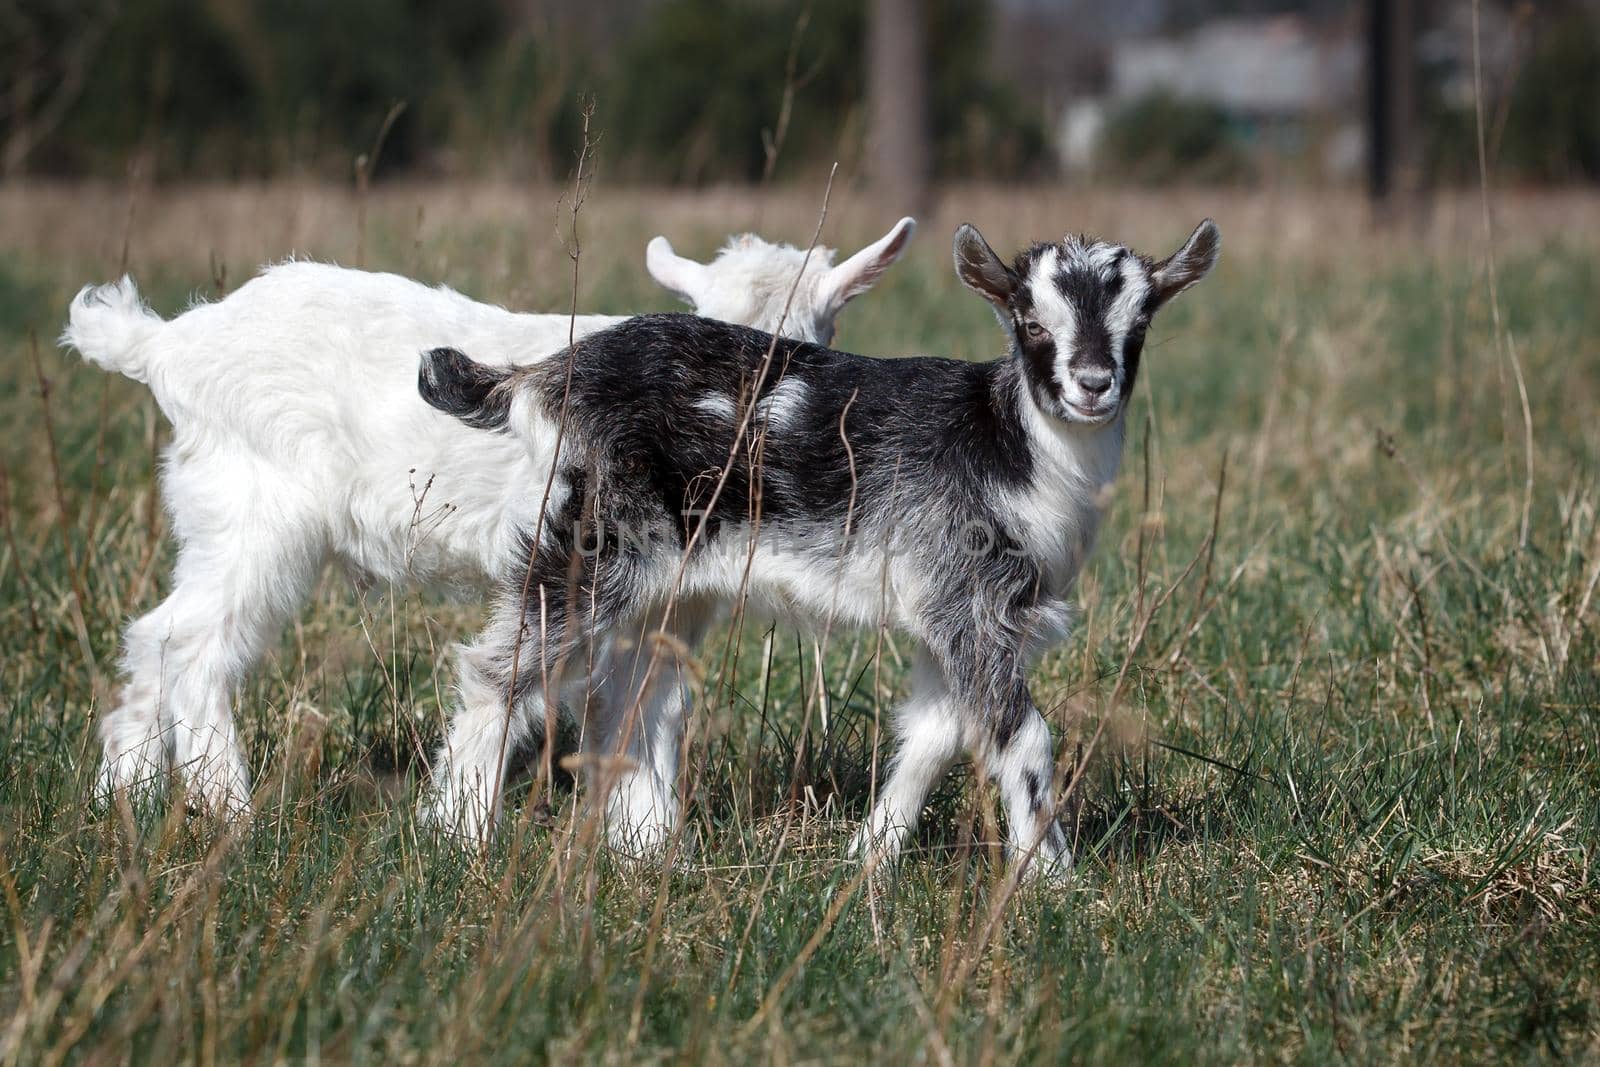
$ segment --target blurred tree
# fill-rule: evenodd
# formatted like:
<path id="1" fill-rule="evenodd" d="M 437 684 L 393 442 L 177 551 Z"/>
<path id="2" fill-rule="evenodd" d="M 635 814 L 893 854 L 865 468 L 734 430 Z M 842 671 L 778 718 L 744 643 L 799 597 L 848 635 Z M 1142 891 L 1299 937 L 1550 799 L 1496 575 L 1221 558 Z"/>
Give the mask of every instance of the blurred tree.
<path id="1" fill-rule="evenodd" d="M 849 130 L 861 86 L 855 58 L 860 54 L 861 23 L 854 0 L 760 3 L 749 0 L 664 0 L 642 22 L 625 46 L 601 99 L 603 123 L 608 132 L 607 157 L 625 156 L 628 170 L 641 176 L 696 182 L 729 178 L 756 179 L 765 165 L 763 132 L 774 129 L 783 95 L 788 52 L 801 11 L 810 10 L 797 52 L 796 83 L 784 154 L 789 159 L 833 155 L 841 130 Z"/>
<path id="2" fill-rule="evenodd" d="M 1378 218 L 1414 214 L 1422 194 L 1419 145 L 1417 134 L 1418 82 L 1418 14 L 1414 0 L 1367 0 L 1367 133 L 1368 197 Z"/>
<path id="3" fill-rule="evenodd" d="M 1600 181 L 1600 4 L 1578 0 L 1550 0 L 1541 6 L 1523 5 L 1513 9 L 1510 40 L 1482 40 L 1486 53 L 1494 45 L 1507 50 L 1511 58 L 1498 75 L 1485 67 L 1483 83 L 1486 146 L 1490 169 L 1519 180 L 1547 182 Z M 1464 95 L 1456 85 L 1464 76 L 1457 68 L 1470 60 L 1439 64 L 1428 70 L 1423 95 L 1427 116 L 1426 165 L 1440 181 L 1477 182 L 1478 178 L 1476 115 L 1469 87 Z"/>
<path id="4" fill-rule="evenodd" d="M 130 157 L 159 150 L 161 154 L 192 157 L 202 139 L 226 153 L 224 129 L 238 125 L 247 128 L 253 116 L 245 82 L 227 41 L 207 19 L 193 17 L 192 8 L 175 0 L 146 0 L 131 5 L 93 5 L 104 18 L 104 44 L 94 53 L 75 99 L 60 117 L 53 136 L 34 145 L 26 160 L 28 170 L 48 172 L 119 172 Z M 57 27 L 58 36 L 44 45 L 47 54 L 68 54 L 81 31 L 71 24 Z M 7 122 L 11 138 L 16 135 L 15 115 Z"/>
<path id="5" fill-rule="evenodd" d="M 499 40 L 502 14 L 498 0 L 457 0 L 448 6 L 413 0 L 125 0 L 107 21 L 104 42 L 49 144 L 30 151 L 30 169 L 48 173 L 115 172 L 136 151 L 153 154 L 161 174 L 260 175 L 309 168 L 347 171 L 354 154 L 369 145 L 377 124 L 396 99 L 413 103 L 392 134 L 384 157 L 398 167 L 418 163 L 425 146 L 444 142 L 476 70 Z M 76 37 L 64 27 L 47 53 L 62 53 Z M 15 116 L 7 116 L 7 143 L 19 136 Z"/>
<path id="6" fill-rule="evenodd" d="M 1509 102 L 1500 157 L 1523 177 L 1555 181 L 1600 180 L 1600 16 L 1573 3 L 1541 28 L 1533 51 L 1519 75 Z"/>
<path id="7" fill-rule="evenodd" d="M 848 174 L 865 141 L 861 112 L 866 88 L 867 8 L 853 0 L 661 0 L 640 22 L 621 50 L 619 60 L 597 86 L 607 143 L 603 151 L 633 176 L 696 182 L 761 177 L 766 159 L 764 135 L 775 130 L 784 95 L 788 56 L 802 13 L 807 15 L 799 36 L 794 90 L 781 170 L 842 161 Z M 988 4 L 979 0 L 919 0 L 926 34 L 925 128 L 934 133 L 920 168 L 941 175 L 1018 175 L 1040 166 L 1046 155 L 1042 115 L 993 78 L 984 59 L 990 23 Z"/>
<path id="8" fill-rule="evenodd" d="M 108 0 L 90 0 L 86 2 L 45 5 L 32 9 L 13 4 L 0 5 L 0 56 L 7 74 L 0 111 L 5 120 L 5 136 L 0 151 L 0 175 L 18 174 L 38 144 L 52 135 L 82 94 L 111 22 L 112 10 Z"/>
<path id="9" fill-rule="evenodd" d="M 922 211 L 930 165 L 927 75 L 928 62 L 924 5 L 922 0 L 872 0 L 867 65 L 870 121 L 869 132 L 872 178 L 896 201 L 908 205 L 906 210 Z"/>
<path id="10" fill-rule="evenodd" d="M 463 75 L 477 72 L 499 42 L 502 15 L 495 0 L 455 0 L 447 4 L 404 0 L 207 0 L 206 7 L 248 69 L 253 94 L 270 137 L 273 169 L 282 170 L 331 157 L 348 167 L 348 158 L 370 144 L 379 122 L 396 101 L 407 100 L 410 105 L 389 136 L 383 154 L 389 166 L 418 164 L 427 147 L 447 137 Z"/>
<path id="11" fill-rule="evenodd" d="M 1035 177 L 1049 167 L 1050 149 L 1040 97 L 1023 95 L 1023 87 L 993 72 L 985 58 L 990 50 L 990 39 L 997 22 L 989 2 L 933 0 L 925 5 L 928 24 L 929 106 L 934 149 L 933 172 L 948 177 Z"/>
<path id="12" fill-rule="evenodd" d="M 783 175 L 841 160 L 850 174 L 862 153 L 868 8 L 851 0 L 319 0 L 0 0 L 0 162 L 10 173 L 121 174 L 131 156 L 148 157 L 150 175 L 235 177 L 307 172 L 346 176 L 394 102 L 409 103 L 387 140 L 379 176 L 417 170 L 493 169 L 547 176 L 565 172 L 576 145 L 579 95 L 598 99 L 603 166 L 625 177 L 680 181 L 753 180 L 763 176 L 787 95 L 786 133 L 775 163 Z M 933 135 L 916 169 L 944 174 L 1018 174 L 1045 158 L 1041 115 L 991 76 L 985 54 L 990 15 L 984 0 L 897 0 L 922 15 L 926 89 L 916 93 Z"/>
<path id="13" fill-rule="evenodd" d="M 1108 118 L 1105 137 L 1105 151 L 1114 173 L 1134 180 L 1150 182 L 1189 182 L 1223 180 L 1241 177 L 1245 172 L 1245 161 L 1230 131 L 1226 115 L 1215 105 L 1158 92 L 1131 101 Z"/>

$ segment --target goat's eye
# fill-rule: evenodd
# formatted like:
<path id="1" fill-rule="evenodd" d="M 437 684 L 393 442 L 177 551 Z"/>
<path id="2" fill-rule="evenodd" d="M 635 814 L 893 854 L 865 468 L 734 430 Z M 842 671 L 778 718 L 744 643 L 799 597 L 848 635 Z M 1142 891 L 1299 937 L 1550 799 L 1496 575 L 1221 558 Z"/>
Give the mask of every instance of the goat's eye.
<path id="1" fill-rule="evenodd" d="M 1028 320 L 1024 322 L 1024 329 L 1027 336 L 1033 339 L 1041 339 L 1049 335 L 1049 331 L 1043 327 L 1040 323 L 1032 320 Z"/>

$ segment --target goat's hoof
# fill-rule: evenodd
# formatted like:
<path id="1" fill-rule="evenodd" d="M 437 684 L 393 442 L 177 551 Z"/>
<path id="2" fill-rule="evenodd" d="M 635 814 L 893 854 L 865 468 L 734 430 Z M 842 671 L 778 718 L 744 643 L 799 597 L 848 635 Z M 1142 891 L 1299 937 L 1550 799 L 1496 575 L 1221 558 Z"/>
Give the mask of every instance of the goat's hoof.
<path id="1" fill-rule="evenodd" d="M 109 763 L 101 767 L 90 795 L 90 803 L 97 810 L 109 810 L 115 807 L 120 800 L 124 799 L 136 809 L 151 802 L 159 796 L 167 778 L 163 769 L 152 768 L 142 772 L 128 772 L 126 768 L 118 768 Z"/>
<path id="2" fill-rule="evenodd" d="M 224 766 L 213 768 L 203 767 L 187 777 L 184 786 L 184 802 L 187 811 L 191 814 L 224 822 L 248 822 L 254 814 L 248 776 L 242 765 Z"/>
<path id="3" fill-rule="evenodd" d="M 607 841 L 607 851 L 613 858 L 618 869 L 635 878 L 658 877 L 664 875 L 688 875 L 697 872 L 699 868 L 695 860 L 696 850 L 692 841 L 684 839 L 671 854 L 671 861 L 669 865 L 669 847 L 665 846 L 652 850 L 642 850 L 636 847 L 620 847 L 613 842 Z"/>
<path id="4" fill-rule="evenodd" d="M 189 816 L 211 820 L 225 824 L 246 824 L 254 817 L 254 809 L 248 795 L 210 792 L 190 787 L 184 794 L 185 811 Z"/>
<path id="5" fill-rule="evenodd" d="M 488 842 L 492 834 L 492 823 L 481 810 L 481 805 L 469 801 L 465 803 L 453 790 L 439 790 L 424 798 L 418 808 L 417 816 L 419 825 L 433 830 L 443 838 L 465 849 L 482 849 Z"/>
<path id="6" fill-rule="evenodd" d="M 608 824 L 606 831 L 607 848 L 620 859 L 634 864 L 645 865 L 657 864 L 665 858 L 669 849 L 675 828 L 669 825 L 652 822 L 636 825 L 624 825 Z M 680 843 L 677 853 L 677 863 L 681 865 L 687 851 L 686 843 Z"/>
<path id="7" fill-rule="evenodd" d="M 853 836 L 846 852 L 846 859 L 868 869 L 871 877 L 885 877 L 896 868 L 902 856 L 904 835 L 892 832 L 875 832 L 864 824 Z"/>
<path id="8" fill-rule="evenodd" d="M 1070 851 L 1064 850 L 1054 854 L 1036 854 L 1028 858 L 1020 876 L 1023 882 L 1046 888 L 1063 888 L 1070 884 L 1074 874 L 1074 860 Z"/>
<path id="9" fill-rule="evenodd" d="M 119 794 L 127 794 L 132 801 L 154 794 L 165 784 L 166 776 L 165 762 L 159 746 L 143 745 L 115 752 L 108 746 L 97 774 L 92 796 L 98 803 L 109 804 Z"/>

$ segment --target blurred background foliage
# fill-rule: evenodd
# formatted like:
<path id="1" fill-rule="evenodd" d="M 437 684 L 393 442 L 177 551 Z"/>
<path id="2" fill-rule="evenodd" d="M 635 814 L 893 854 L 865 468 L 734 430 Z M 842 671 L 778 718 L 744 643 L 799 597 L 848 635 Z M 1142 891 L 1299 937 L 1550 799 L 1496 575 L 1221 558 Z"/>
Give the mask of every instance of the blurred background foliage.
<path id="1" fill-rule="evenodd" d="M 1245 175 L 1248 167 L 1222 108 L 1161 90 L 1137 98 L 1116 110 L 1108 124 L 1105 136 L 1106 153 L 1120 172 L 1137 181 L 1156 183 L 1181 180 L 1233 180 Z"/>
<path id="2" fill-rule="evenodd" d="M 865 5 L 852 0 L 662 0 L 656 3 L 601 3 L 604 20 L 578 10 L 527 12 L 497 0 L 123 0 L 63 0 L 6 16 L 5 44 L 20 67 L 40 68 L 39 80 L 66 78 L 75 98 L 47 139 L 29 147 L 24 169 L 36 174 L 119 174 L 131 157 L 148 157 L 161 176 L 245 177 L 348 172 L 354 152 L 367 147 L 392 103 L 407 102 L 383 147 L 384 170 L 502 172 L 517 176 L 565 173 L 581 144 L 581 98 L 594 98 L 604 162 L 613 173 L 643 180 L 695 182 L 759 179 L 776 132 L 786 85 L 792 85 L 792 107 L 779 157 L 792 166 L 820 167 L 861 156 Z M 950 176 L 1037 171 L 1047 150 L 1042 111 L 992 75 L 983 61 L 989 11 L 978 0 L 932 0 L 929 6 L 929 92 L 938 172 Z M 74 89 L 77 65 L 93 69 Z"/>
<path id="3" fill-rule="evenodd" d="M 1525 4 L 1518 10 L 1524 21 L 1514 77 L 1492 103 L 1486 118 L 1489 151 L 1515 177 L 1527 181 L 1561 182 L 1600 180 L 1600 14 L 1581 5 L 1553 4 L 1541 9 Z M 1446 98 L 1440 89 L 1443 78 L 1436 76 L 1424 78 L 1429 135 L 1425 148 L 1429 165 L 1446 179 L 1459 180 L 1476 175 L 1476 129 L 1472 110 Z"/>
<path id="4" fill-rule="evenodd" d="M 347 177 L 394 103 L 407 104 L 383 146 L 383 173 L 443 176 L 472 173 L 536 179 L 567 174 L 581 142 L 581 99 L 594 99 L 602 169 L 623 180 L 697 184 L 813 175 L 837 159 L 849 175 L 866 153 L 870 6 L 856 0 L 0 0 L 0 174 L 122 176 L 133 160 L 151 178 Z M 929 156 L 934 178 L 1028 179 L 1081 170 L 1118 181 L 1251 181 L 1266 173 L 1353 177 L 1360 163 L 1330 163 L 1317 147 L 1322 132 L 1362 122 L 1358 73 L 1323 115 L 1261 116 L 1200 92 L 1127 90 L 1149 41 L 1179 42 L 1164 63 L 1201 62 L 1195 41 L 1273 42 L 1291 19 L 1304 54 L 1360 50 L 1365 5 L 1322 0 L 1150 0 L 1115 6 L 1072 0 L 923 0 Z M 1492 151 L 1497 169 L 1521 181 L 1600 180 L 1600 8 L 1591 0 L 1484 2 Z M 1468 6 L 1453 0 L 1415 0 L 1419 29 L 1419 163 L 1429 181 L 1456 182 L 1476 176 L 1476 131 L 1461 29 Z M 1095 152 L 1073 160 L 1064 115 L 1085 98 L 1095 100 Z"/>

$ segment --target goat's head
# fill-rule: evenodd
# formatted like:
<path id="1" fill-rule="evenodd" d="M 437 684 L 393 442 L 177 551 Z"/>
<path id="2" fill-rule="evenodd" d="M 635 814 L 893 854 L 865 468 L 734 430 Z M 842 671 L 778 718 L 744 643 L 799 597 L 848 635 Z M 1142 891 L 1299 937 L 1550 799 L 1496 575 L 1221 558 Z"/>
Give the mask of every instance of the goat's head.
<path id="1" fill-rule="evenodd" d="M 1133 388 L 1147 327 L 1153 314 L 1175 295 L 1199 281 L 1215 265 L 1220 249 L 1220 233 L 1208 218 L 1197 227 L 1181 249 L 1159 262 L 1111 243 L 1071 235 L 1056 243 L 1037 243 L 1019 254 L 1011 266 L 1006 265 L 971 224 L 963 224 L 954 237 L 954 258 L 958 277 L 992 303 L 1003 326 L 1011 332 L 1035 401 L 1047 413 L 1068 422 L 1098 424 L 1110 422 L 1119 414 Z"/>
<path id="2" fill-rule="evenodd" d="M 805 251 L 786 244 L 774 244 L 750 233 L 732 238 L 711 263 L 703 264 L 675 254 L 665 236 L 656 236 L 647 247 L 646 267 L 657 282 L 686 300 L 698 314 L 824 345 L 832 343 L 837 315 L 850 300 L 871 288 L 903 252 L 916 228 L 913 218 L 902 218 L 887 234 L 836 266 L 832 249 L 814 248 L 808 258 Z"/>

